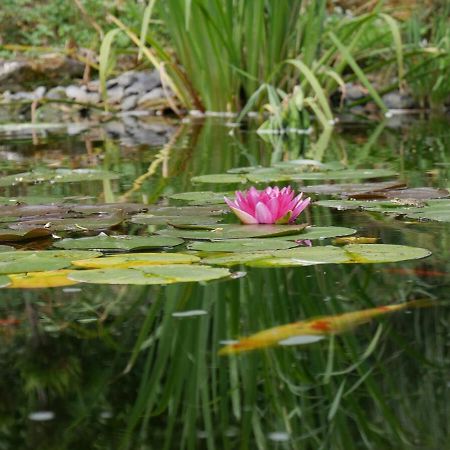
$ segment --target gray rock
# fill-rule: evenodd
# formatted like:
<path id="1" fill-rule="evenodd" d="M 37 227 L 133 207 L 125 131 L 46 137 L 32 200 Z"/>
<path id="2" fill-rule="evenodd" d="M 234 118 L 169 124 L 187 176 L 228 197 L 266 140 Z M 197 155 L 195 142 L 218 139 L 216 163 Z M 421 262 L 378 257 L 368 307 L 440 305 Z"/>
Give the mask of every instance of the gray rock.
<path id="1" fill-rule="evenodd" d="M 66 98 L 66 88 L 65 88 L 61 86 L 57 86 L 49 90 L 46 95 L 46 98 L 54 100 L 62 99 Z"/>
<path id="2" fill-rule="evenodd" d="M 415 106 L 415 102 L 413 97 L 409 94 L 402 94 L 397 91 L 383 95 L 382 99 L 388 109 L 410 109 Z"/>
<path id="3" fill-rule="evenodd" d="M 44 86 L 38 86 L 33 92 L 33 94 L 37 100 L 38 99 L 43 98 L 47 90 L 48 89 Z"/>
<path id="4" fill-rule="evenodd" d="M 43 54 L 39 58 L 19 59 L 15 61 L 4 61 L 0 60 L 0 91 L 10 90 L 15 91 L 19 91 L 30 90 L 40 85 L 51 86 L 62 84 L 74 77 L 83 76 L 84 64 L 66 57 L 62 54 Z"/>
<path id="5" fill-rule="evenodd" d="M 145 94 L 141 97 L 140 98 L 138 104 L 141 105 L 159 99 L 165 98 L 166 96 L 165 92 L 164 92 L 163 88 L 156 88 L 151 91 Z"/>
<path id="6" fill-rule="evenodd" d="M 88 83 L 86 87 L 89 92 L 99 92 L 100 90 L 100 81 L 98 80 L 93 80 Z"/>
<path id="7" fill-rule="evenodd" d="M 353 83 L 346 83 L 345 86 L 345 100 L 349 102 L 352 102 L 357 100 L 366 96 L 368 92 L 366 88 L 365 88 L 361 85 Z"/>
<path id="8" fill-rule="evenodd" d="M 123 73 L 114 79 L 114 82 L 120 86 L 124 88 L 128 87 L 129 86 L 134 82 L 136 78 L 135 76 L 136 72 L 132 71 L 128 71 Z"/>
<path id="9" fill-rule="evenodd" d="M 135 95 L 132 95 L 125 97 L 121 103 L 121 110 L 124 111 L 130 110 L 136 107 L 138 100 L 139 96 L 137 94 L 133 94 Z"/>
<path id="10" fill-rule="evenodd" d="M 107 89 L 107 99 L 108 103 L 120 103 L 122 100 L 125 94 L 124 88 L 120 85 L 116 85 L 116 86 L 109 89 Z"/>
<path id="11" fill-rule="evenodd" d="M 81 103 L 89 103 L 94 104 L 100 102 L 100 94 L 97 92 L 88 92 L 85 86 L 79 86 L 71 85 L 66 88 L 66 96 L 69 98 Z"/>

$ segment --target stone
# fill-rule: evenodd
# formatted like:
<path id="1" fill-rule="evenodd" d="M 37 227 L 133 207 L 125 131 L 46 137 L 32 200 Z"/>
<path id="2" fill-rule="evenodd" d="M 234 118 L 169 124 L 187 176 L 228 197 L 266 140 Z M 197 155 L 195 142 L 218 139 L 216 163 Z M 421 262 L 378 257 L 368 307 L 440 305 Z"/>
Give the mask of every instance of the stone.
<path id="1" fill-rule="evenodd" d="M 136 107 L 138 100 L 139 95 L 135 94 L 133 95 L 132 95 L 125 97 L 121 103 L 121 110 L 124 111 L 130 110 Z"/>
<path id="2" fill-rule="evenodd" d="M 100 94 L 97 92 L 88 92 L 85 86 L 70 85 L 66 89 L 66 95 L 68 98 L 81 103 L 90 103 L 92 104 L 99 103 L 100 99 Z"/>
<path id="3" fill-rule="evenodd" d="M 12 61 L 8 60 L 0 60 L 0 92 L 10 90 L 15 92 L 22 91 L 28 91 L 40 85 L 47 86 L 52 86 L 61 84 L 65 84 L 71 79 L 75 77 L 82 77 L 84 70 L 84 64 L 60 54 L 43 54 L 39 58 L 27 59 L 20 59 Z"/>
<path id="4" fill-rule="evenodd" d="M 154 100 L 165 99 L 166 97 L 164 90 L 161 88 L 156 88 L 140 97 L 138 104 L 141 105 L 154 101 Z"/>
<path id="5" fill-rule="evenodd" d="M 61 86 L 58 86 L 53 88 L 48 91 L 45 97 L 52 100 L 56 100 L 65 99 L 66 97 L 66 88 L 65 88 Z"/>
<path id="6" fill-rule="evenodd" d="M 107 89 L 107 99 L 108 103 L 120 103 L 122 100 L 125 94 L 124 88 L 120 85 L 116 85 L 116 86 L 109 89 Z"/>
<path id="7" fill-rule="evenodd" d="M 409 94 L 403 94 L 398 91 L 383 95 L 382 99 L 388 109 L 410 109 L 415 107 L 415 101 L 413 97 Z"/>

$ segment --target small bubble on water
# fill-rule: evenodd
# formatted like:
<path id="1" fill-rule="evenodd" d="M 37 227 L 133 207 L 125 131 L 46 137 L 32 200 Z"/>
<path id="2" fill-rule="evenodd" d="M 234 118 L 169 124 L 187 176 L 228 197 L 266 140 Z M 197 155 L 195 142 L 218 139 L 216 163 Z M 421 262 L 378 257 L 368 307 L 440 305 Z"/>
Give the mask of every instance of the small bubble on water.
<path id="1" fill-rule="evenodd" d="M 290 438 L 288 433 L 286 432 L 272 432 L 268 434 L 268 439 L 269 439 L 275 442 L 285 442 L 289 440 Z"/>
<path id="2" fill-rule="evenodd" d="M 55 417 L 55 413 L 52 411 L 36 411 L 29 414 L 28 417 L 29 420 L 40 422 L 53 420 Z"/>

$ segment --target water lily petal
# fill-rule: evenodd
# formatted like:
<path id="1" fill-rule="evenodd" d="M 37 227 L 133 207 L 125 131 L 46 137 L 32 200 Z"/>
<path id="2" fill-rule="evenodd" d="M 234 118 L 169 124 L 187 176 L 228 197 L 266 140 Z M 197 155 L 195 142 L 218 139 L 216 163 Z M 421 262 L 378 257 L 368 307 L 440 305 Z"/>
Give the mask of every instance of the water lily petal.
<path id="1" fill-rule="evenodd" d="M 257 224 L 259 223 L 257 219 L 246 212 L 233 206 L 229 205 L 234 214 L 240 219 L 242 223 L 247 224 Z"/>
<path id="2" fill-rule="evenodd" d="M 272 215 L 269 209 L 264 203 L 260 202 L 258 202 L 255 209 L 255 218 L 256 216 L 257 223 L 266 224 L 271 224 L 275 222 L 275 218 Z"/>

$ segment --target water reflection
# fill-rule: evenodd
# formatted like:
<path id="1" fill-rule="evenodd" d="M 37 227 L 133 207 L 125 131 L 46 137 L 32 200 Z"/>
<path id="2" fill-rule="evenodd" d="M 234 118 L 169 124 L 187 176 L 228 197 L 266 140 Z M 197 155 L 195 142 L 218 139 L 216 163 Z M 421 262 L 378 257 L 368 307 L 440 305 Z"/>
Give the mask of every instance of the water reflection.
<path id="1" fill-rule="evenodd" d="M 223 282 L 156 287 L 83 285 L 72 288 L 16 291 L 1 290 L 0 315 L 0 440 L 2 448 L 65 449 L 81 448 L 252 449 L 281 448 L 304 449 L 447 449 L 450 353 L 448 345 L 449 227 L 441 223 L 410 224 L 387 217 L 376 217 L 360 212 L 336 212 L 316 207 L 311 218 L 316 225 L 350 226 L 381 242 L 414 245 L 431 249 L 434 256 L 422 261 L 384 265 L 334 265 L 280 269 L 246 269 L 247 276 Z M 189 177 L 204 173 L 218 173 L 239 165 L 270 164 L 272 149 L 253 133 L 236 130 L 230 137 L 228 128 L 208 123 L 204 127 L 186 128 L 173 145 L 165 169 L 162 162 L 129 198 L 154 201 L 162 195 L 190 190 Z M 399 169 L 412 185 L 446 186 L 447 162 L 447 129 L 439 122 L 396 130 L 365 127 L 344 135 L 334 135 L 324 153 L 325 160 L 362 161 L 366 166 L 384 161 Z M 437 306 L 394 315 L 351 332 L 306 345 L 290 345 L 224 358 L 218 355 L 223 342 L 279 325 L 316 316 L 333 315 L 419 298 L 435 299 Z M 40 165 L 39 155 L 60 148 L 54 159 L 66 164 L 76 154 L 78 164 L 90 164 L 93 154 L 104 168 L 125 174 L 110 190 L 115 200 L 133 187 L 133 182 L 146 173 L 162 149 L 149 146 L 125 148 L 114 141 L 95 140 L 89 159 L 79 137 L 72 154 L 73 142 L 51 141 L 36 149 L 28 141 L 3 143 L 4 150 L 24 155 L 28 168 Z M 35 186 L 5 189 L 0 195 L 89 195 L 104 202 L 103 186 L 82 184 L 73 186 Z M 284 146 L 276 158 L 305 155 L 305 147 Z"/>

